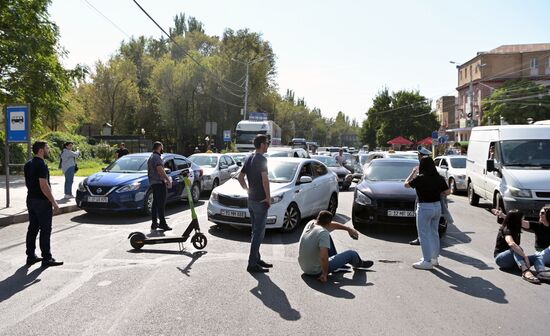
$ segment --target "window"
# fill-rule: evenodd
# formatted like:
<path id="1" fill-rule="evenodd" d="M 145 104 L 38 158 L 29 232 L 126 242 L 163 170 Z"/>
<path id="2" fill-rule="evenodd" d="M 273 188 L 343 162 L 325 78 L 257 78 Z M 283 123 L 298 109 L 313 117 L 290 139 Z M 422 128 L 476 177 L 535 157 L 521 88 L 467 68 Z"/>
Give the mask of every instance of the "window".
<path id="1" fill-rule="evenodd" d="M 545 72 L 547 75 L 550 74 L 550 55 L 548 58 L 547 66 Z"/>
<path id="2" fill-rule="evenodd" d="M 181 170 L 186 169 L 190 167 L 190 162 L 186 161 L 185 159 L 180 158 L 176 158 L 174 159 L 176 167 L 177 170 Z"/>
<path id="3" fill-rule="evenodd" d="M 226 156 L 226 161 L 230 166 L 236 164 L 232 157 L 228 156 Z"/>
<path id="4" fill-rule="evenodd" d="M 324 175 L 328 173 L 326 166 L 322 164 L 317 163 L 313 163 L 313 168 L 315 172 L 316 177 L 319 177 Z"/>
<path id="5" fill-rule="evenodd" d="M 435 166 L 438 167 L 441 160 L 442 159 L 435 159 L 434 162 Z"/>
<path id="6" fill-rule="evenodd" d="M 446 160 L 444 159 L 441 160 L 441 165 L 439 166 L 447 166 L 448 168 L 448 164 Z"/>
<path id="7" fill-rule="evenodd" d="M 539 68 L 538 59 L 536 58 L 532 58 L 530 64 L 530 72 L 531 76 L 535 76 L 539 74 L 539 71 L 538 66 Z"/>
<path id="8" fill-rule="evenodd" d="M 307 163 L 303 165 L 300 171 L 299 177 L 306 176 L 308 176 L 313 177 L 312 166 L 312 164 L 311 163 Z"/>
<path id="9" fill-rule="evenodd" d="M 176 171 L 175 170 L 174 160 L 171 159 L 167 161 L 164 164 L 164 168 L 168 168 L 172 171 Z"/>

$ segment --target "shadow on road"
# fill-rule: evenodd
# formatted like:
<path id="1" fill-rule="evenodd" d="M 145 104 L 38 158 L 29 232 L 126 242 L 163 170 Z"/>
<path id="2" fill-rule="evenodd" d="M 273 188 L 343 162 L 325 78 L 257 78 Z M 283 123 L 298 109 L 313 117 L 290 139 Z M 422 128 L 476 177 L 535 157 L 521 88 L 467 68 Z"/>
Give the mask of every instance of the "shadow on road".
<path id="1" fill-rule="evenodd" d="M 445 267 L 439 266 L 434 269 L 432 273 L 441 279 L 451 284 L 450 288 L 467 295 L 489 300 L 501 304 L 508 303 L 505 292 L 501 289 L 489 281 L 477 276 L 467 278 Z"/>
<path id="2" fill-rule="evenodd" d="M 183 254 L 191 258 L 191 261 L 183 268 L 177 267 L 177 269 L 187 276 L 190 276 L 189 272 L 192 268 L 193 265 L 199 258 L 208 253 L 207 251 L 197 251 L 193 253 L 188 252 L 184 250 Z"/>
<path id="3" fill-rule="evenodd" d="M 367 272 L 358 270 L 359 271 L 354 271 L 351 279 L 345 277 L 345 273 L 330 274 L 326 283 L 321 283 L 315 276 L 311 276 L 304 274 L 301 276 L 304 282 L 311 288 L 321 293 L 338 298 L 349 299 L 354 299 L 356 295 L 344 289 L 345 286 L 372 286 L 373 284 L 367 282 Z"/>
<path id="4" fill-rule="evenodd" d="M 250 290 L 252 294 L 262 301 L 265 306 L 277 313 L 282 318 L 289 321 L 298 321 L 301 317 L 300 312 L 291 307 L 285 292 L 278 287 L 266 274 L 259 273 L 252 276 L 258 281 L 258 285 Z"/>
<path id="5" fill-rule="evenodd" d="M 492 270 L 494 269 L 481 260 L 470 256 L 443 249 L 442 249 L 440 253 L 441 256 L 454 260 L 462 264 L 470 265 L 480 270 Z"/>
<path id="6" fill-rule="evenodd" d="M 417 236 L 416 230 L 415 226 L 384 225 L 379 224 L 375 225 L 370 225 L 356 229 L 361 233 L 370 238 L 384 241 L 398 243 L 403 244 L 407 244 Z"/>
<path id="7" fill-rule="evenodd" d="M 8 299 L 14 295 L 36 283 L 40 282 L 40 279 L 36 279 L 44 270 L 44 268 L 40 267 L 27 274 L 29 267 L 25 265 L 17 269 L 15 273 L 9 277 L 1 281 L 0 282 L 0 303 Z"/>
<path id="8" fill-rule="evenodd" d="M 71 221 L 84 224 L 107 225 L 131 225 L 141 223 L 150 219 L 151 217 L 135 211 L 131 212 L 113 212 L 91 213 L 87 213 L 75 216 L 71 218 Z M 170 225 L 170 220 L 169 216 L 174 215 L 186 210 L 190 209 L 188 203 L 184 202 L 174 202 L 176 203 L 167 204 L 165 214 Z M 205 204 L 205 201 L 199 201 L 195 206 L 195 208 Z"/>

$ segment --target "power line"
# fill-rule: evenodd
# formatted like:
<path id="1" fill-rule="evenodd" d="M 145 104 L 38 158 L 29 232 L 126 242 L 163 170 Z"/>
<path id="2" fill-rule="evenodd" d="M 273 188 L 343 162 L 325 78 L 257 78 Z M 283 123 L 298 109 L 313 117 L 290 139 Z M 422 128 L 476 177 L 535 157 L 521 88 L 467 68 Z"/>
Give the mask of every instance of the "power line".
<path id="1" fill-rule="evenodd" d="M 126 32 L 110 19 L 100 11 L 87 0 L 82 0 L 86 3 L 100 15 L 112 25 L 129 39 L 131 39 L 131 37 Z"/>

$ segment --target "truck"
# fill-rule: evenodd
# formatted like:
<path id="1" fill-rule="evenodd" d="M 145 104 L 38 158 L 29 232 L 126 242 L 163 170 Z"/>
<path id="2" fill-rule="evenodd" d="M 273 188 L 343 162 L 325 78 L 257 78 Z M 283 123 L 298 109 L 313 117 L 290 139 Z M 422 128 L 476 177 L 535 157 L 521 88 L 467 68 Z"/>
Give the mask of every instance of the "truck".
<path id="1" fill-rule="evenodd" d="M 259 134 L 265 134 L 270 142 L 270 146 L 281 146 L 281 128 L 273 121 L 269 120 L 261 121 L 242 120 L 236 124 L 236 147 L 238 152 L 247 152 L 255 150 L 253 142 L 254 138 Z"/>

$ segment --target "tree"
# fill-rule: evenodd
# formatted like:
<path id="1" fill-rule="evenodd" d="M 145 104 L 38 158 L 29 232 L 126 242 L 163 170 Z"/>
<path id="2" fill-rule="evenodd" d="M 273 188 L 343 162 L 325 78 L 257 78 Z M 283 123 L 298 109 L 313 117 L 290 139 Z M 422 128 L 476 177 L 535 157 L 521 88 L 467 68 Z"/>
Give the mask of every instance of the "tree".
<path id="1" fill-rule="evenodd" d="M 415 141 L 419 140 L 429 135 L 434 130 L 438 129 L 439 125 L 435 114 L 431 112 L 430 102 L 417 91 L 413 91 L 401 90 L 390 94 L 387 88 L 383 88 L 373 100 L 373 105 L 366 114 L 367 118 L 363 123 L 363 128 L 361 132 L 361 139 L 372 148 L 383 146 L 387 146 L 387 141 L 398 136 L 403 136 Z"/>
<path id="2" fill-rule="evenodd" d="M 526 124 L 528 118 L 532 118 L 534 121 L 550 119 L 550 97 L 548 88 L 541 84 L 527 80 L 512 80 L 505 82 L 503 86 L 495 90 L 493 94 L 482 102 L 483 114 L 482 123 L 486 125 L 490 120 L 492 124 L 499 123 L 501 116 L 508 124 Z"/>

